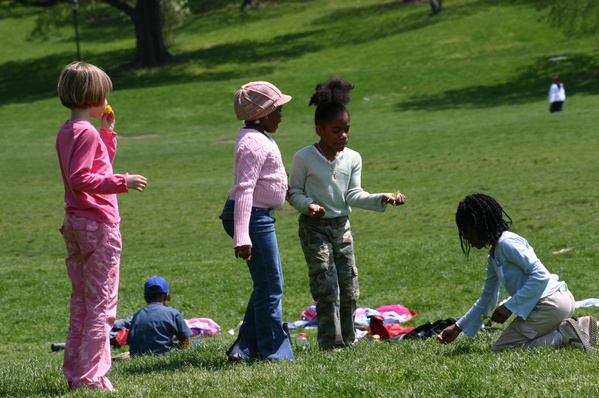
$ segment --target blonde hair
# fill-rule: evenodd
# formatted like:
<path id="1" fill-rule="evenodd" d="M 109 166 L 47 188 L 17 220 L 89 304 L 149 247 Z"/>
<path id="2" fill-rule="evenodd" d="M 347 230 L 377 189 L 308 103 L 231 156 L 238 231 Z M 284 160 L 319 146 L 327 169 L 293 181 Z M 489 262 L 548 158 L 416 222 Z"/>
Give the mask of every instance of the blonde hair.
<path id="1" fill-rule="evenodd" d="M 111 79 L 103 70 L 94 65 L 82 62 L 72 62 L 63 69 L 60 75 L 57 89 L 62 105 L 70 109 L 79 109 L 102 105 L 113 88 Z"/>

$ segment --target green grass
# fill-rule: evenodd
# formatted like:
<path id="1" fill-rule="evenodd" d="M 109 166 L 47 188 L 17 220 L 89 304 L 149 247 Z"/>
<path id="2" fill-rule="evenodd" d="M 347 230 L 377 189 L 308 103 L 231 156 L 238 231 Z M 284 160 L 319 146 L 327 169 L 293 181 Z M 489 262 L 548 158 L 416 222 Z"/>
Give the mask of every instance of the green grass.
<path id="1" fill-rule="evenodd" d="M 463 314 L 478 297 L 484 276 L 485 252 L 473 251 L 467 260 L 461 253 L 453 219 L 458 201 L 477 190 L 495 196 L 514 220 L 514 230 L 527 238 L 549 270 L 567 281 L 577 300 L 597 296 L 597 199 L 596 166 L 599 95 L 597 38 L 569 40 L 545 23 L 531 1 L 455 0 L 447 3 L 442 14 L 432 17 L 427 2 L 407 6 L 401 1 L 371 0 L 261 2 L 262 6 L 239 14 L 237 1 L 218 2 L 219 7 L 194 9 L 197 13 L 178 34 L 172 52 L 178 62 L 158 70 L 131 71 L 120 67 L 133 57 L 135 39 L 129 23 L 101 4 L 97 11 L 112 17 L 95 23 L 81 11 L 81 47 L 84 60 L 100 65 L 113 77 L 115 89 L 110 99 L 121 138 L 114 171 L 145 174 L 150 180 L 146 192 L 120 195 L 123 242 L 118 317 L 127 317 L 143 305 L 142 284 L 147 277 L 158 273 L 171 282 L 173 305 L 187 317 L 208 317 L 222 325 L 223 336 L 204 339 L 204 345 L 166 357 L 148 357 L 115 363 L 109 376 L 121 396 L 494 396 L 597 396 L 598 356 L 568 349 L 488 353 L 497 333 L 481 333 L 473 340 L 462 338 L 446 347 L 433 340 L 375 344 L 365 341 L 342 353 L 321 353 L 315 347 L 315 331 L 307 332 L 312 346 L 292 363 L 228 363 L 223 352 L 235 338 L 226 333 L 240 322 L 251 287 L 245 265 L 234 258 L 230 240 L 217 219 L 232 181 L 232 143 L 238 127 L 231 106 L 234 91 L 249 80 L 270 80 L 295 99 L 284 108 L 284 119 L 276 138 L 289 169 L 294 152 L 316 140 L 308 100 L 316 83 L 336 75 L 354 82 L 351 147 L 363 154 L 363 187 L 372 192 L 402 190 L 409 203 L 381 214 L 356 209 L 352 216 L 361 286 L 360 307 L 400 303 L 419 313 L 409 326 Z M 50 352 L 50 343 L 64 341 L 67 331 L 70 284 L 64 268 L 65 247 L 58 230 L 62 220 L 63 191 L 54 148 L 55 133 L 69 114 L 56 98 L 55 87 L 60 69 L 75 57 L 74 31 L 68 24 L 47 41 L 26 40 L 41 9 L 0 6 L 0 121 L 0 214 L 0 340 L 0 396 L 56 396 L 69 394 L 61 372 L 62 354 Z M 276 213 L 276 227 L 285 271 L 284 319 L 293 322 L 310 303 L 306 268 L 297 237 L 297 211 L 286 205 Z M 560 73 L 568 95 L 565 113 L 549 115 L 546 95 L 552 73 Z M 575 314 L 599 316 L 598 308 L 585 308 Z M 559 256 L 551 253 L 568 246 L 574 250 Z M 81 391 L 74 396 L 96 396 L 102 393 Z M 555 56 L 567 56 L 566 61 L 548 62 Z"/>

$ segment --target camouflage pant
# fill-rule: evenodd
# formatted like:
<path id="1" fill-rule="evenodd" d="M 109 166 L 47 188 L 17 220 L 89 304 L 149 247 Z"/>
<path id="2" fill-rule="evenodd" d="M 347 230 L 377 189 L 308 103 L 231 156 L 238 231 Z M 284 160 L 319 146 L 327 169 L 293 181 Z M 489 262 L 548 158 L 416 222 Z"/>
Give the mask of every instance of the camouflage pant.
<path id="1" fill-rule="evenodd" d="M 302 215 L 299 221 L 299 236 L 308 267 L 312 297 L 316 302 L 318 333 L 318 341 L 320 349 L 325 349 L 353 344 L 355 340 L 354 321 L 357 300 L 359 296 L 358 272 L 355 263 L 353 244 L 353 237 L 349 220 L 346 216 L 332 219 L 322 219 L 312 218 Z"/>

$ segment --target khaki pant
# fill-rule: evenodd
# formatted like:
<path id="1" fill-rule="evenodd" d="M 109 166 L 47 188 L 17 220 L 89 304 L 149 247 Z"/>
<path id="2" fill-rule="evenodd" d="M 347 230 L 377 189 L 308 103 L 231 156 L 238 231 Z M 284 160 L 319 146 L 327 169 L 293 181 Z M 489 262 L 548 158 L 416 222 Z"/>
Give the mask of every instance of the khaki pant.
<path id="1" fill-rule="evenodd" d="M 565 286 L 561 289 L 540 300 L 525 320 L 518 316 L 504 331 L 492 348 L 491 352 L 499 352 L 505 349 L 515 347 L 524 346 L 528 348 L 537 348 L 543 346 L 556 346 L 556 342 L 554 333 L 558 328 L 562 321 L 573 316 L 575 308 L 575 299 Z"/>

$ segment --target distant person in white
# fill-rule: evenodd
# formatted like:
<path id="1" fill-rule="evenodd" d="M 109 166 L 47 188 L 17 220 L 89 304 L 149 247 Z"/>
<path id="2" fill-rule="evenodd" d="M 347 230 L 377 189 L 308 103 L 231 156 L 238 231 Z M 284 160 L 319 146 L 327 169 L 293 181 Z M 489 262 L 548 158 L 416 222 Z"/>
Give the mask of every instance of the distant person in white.
<path id="1" fill-rule="evenodd" d="M 552 83 L 550 87 L 548 96 L 550 105 L 550 111 L 551 113 L 563 111 L 564 109 L 564 103 L 566 98 L 564 86 L 560 80 L 558 75 L 554 75 L 552 78 Z"/>

